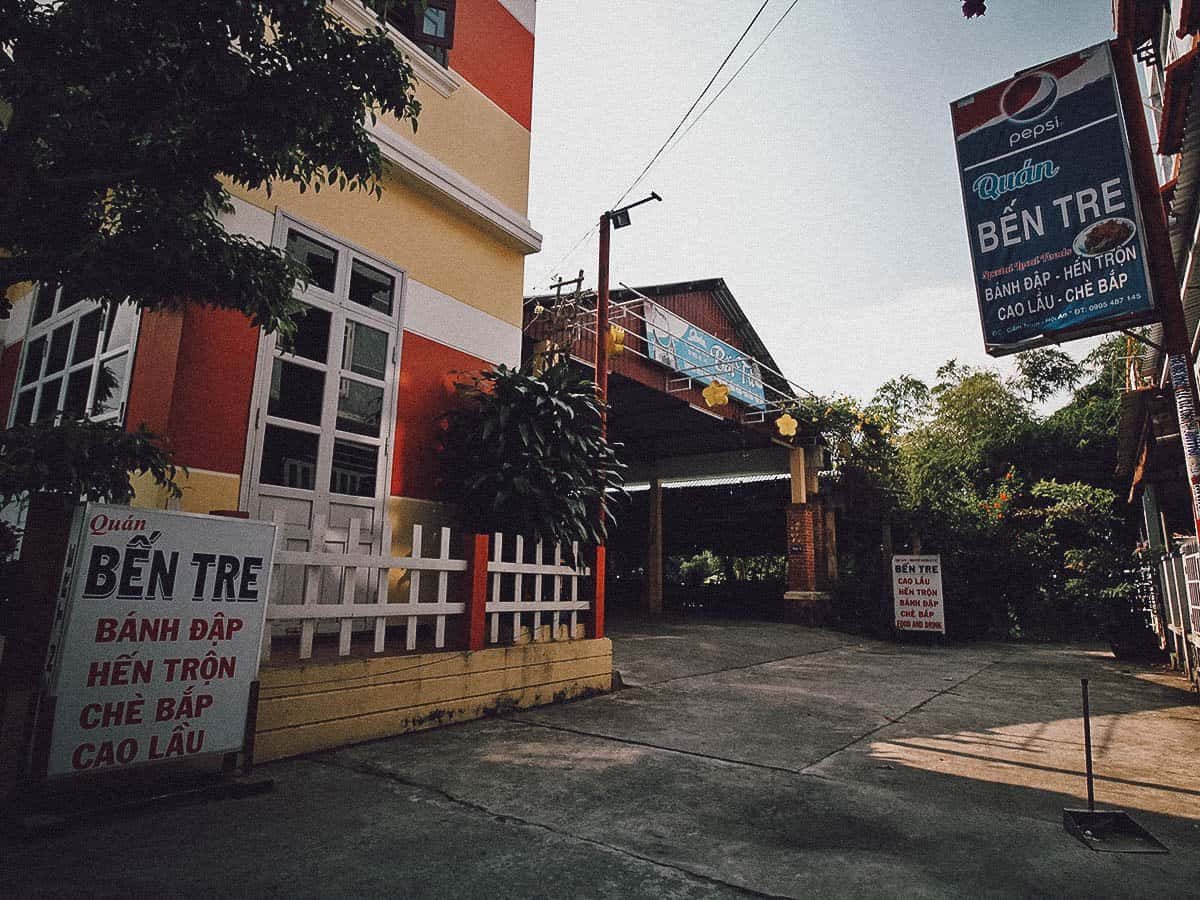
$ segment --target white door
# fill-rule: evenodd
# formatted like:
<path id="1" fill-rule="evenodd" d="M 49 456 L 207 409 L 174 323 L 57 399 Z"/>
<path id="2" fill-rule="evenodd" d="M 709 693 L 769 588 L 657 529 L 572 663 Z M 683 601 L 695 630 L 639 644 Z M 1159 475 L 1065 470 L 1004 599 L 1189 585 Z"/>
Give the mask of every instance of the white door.
<path id="1" fill-rule="evenodd" d="M 245 498 L 252 517 L 271 521 L 280 510 L 287 524 L 281 536 L 281 549 L 341 549 L 380 554 L 391 550 L 382 546 L 395 418 L 403 272 L 281 216 L 275 239 L 311 268 L 311 283 L 296 294 L 308 307 L 292 346 L 284 349 L 274 335 L 264 337 L 260 347 L 253 418 L 249 444 Z M 308 539 L 313 526 L 323 521 L 328 537 L 324 546 L 313 546 Z M 360 539 L 356 548 L 345 548 L 351 518 L 360 520 Z M 295 602 L 293 586 L 283 585 L 283 602 Z"/>

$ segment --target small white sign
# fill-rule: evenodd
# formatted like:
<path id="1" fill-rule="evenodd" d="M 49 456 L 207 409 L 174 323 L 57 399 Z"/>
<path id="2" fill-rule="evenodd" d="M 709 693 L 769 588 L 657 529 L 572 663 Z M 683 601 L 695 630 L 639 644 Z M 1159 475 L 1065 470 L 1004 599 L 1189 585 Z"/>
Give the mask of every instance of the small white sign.
<path id="1" fill-rule="evenodd" d="M 242 748 L 251 681 L 256 679 L 277 529 L 273 523 L 88 503 L 77 522 L 59 606 L 60 637 L 52 647 L 50 693 L 55 700 L 47 773 L 51 777 L 106 771 L 212 753 L 232 752 Z"/>
<path id="2" fill-rule="evenodd" d="M 945 626 L 940 555 L 894 555 L 892 559 L 894 603 L 895 611 L 895 629 L 905 631 L 934 631 L 945 635 Z"/>

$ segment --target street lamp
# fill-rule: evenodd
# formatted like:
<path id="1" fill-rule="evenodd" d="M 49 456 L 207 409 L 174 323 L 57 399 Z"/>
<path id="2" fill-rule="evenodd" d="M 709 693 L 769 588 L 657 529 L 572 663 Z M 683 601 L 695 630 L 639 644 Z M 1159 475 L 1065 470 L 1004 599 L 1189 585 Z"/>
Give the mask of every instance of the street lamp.
<path id="1" fill-rule="evenodd" d="M 597 395 L 602 405 L 602 429 L 606 429 L 606 416 L 603 405 L 607 403 L 608 361 L 609 299 L 609 264 L 611 228 L 624 228 L 630 224 L 630 209 L 651 201 L 662 201 L 661 196 L 652 191 L 650 196 L 621 208 L 603 213 L 600 220 L 600 242 L 598 274 L 595 371 Z"/>

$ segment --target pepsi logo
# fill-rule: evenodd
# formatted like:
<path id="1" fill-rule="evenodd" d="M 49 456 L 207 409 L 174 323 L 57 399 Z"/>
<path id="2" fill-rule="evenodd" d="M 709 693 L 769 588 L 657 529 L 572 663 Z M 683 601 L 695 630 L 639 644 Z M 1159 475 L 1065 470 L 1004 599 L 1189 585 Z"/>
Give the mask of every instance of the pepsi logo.
<path id="1" fill-rule="evenodd" d="M 1008 119 L 1020 123 L 1031 122 L 1044 116 L 1052 110 L 1058 99 L 1058 83 L 1052 75 L 1046 72 L 1035 72 L 1018 77 L 1008 85 L 1001 98 L 1001 109 Z"/>

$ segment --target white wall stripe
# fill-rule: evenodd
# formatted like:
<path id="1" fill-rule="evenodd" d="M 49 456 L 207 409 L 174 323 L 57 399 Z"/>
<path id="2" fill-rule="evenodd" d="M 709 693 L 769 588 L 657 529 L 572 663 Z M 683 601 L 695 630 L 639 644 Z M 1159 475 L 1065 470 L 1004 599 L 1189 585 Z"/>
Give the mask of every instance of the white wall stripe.
<path id="1" fill-rule="evenodd" d="M 32 302 L 35 290 L 29 289 L 13 300 L 9 318 L 5 320 L 0 320 L 0 349 L 15 344 L 24 339 L 30 320 Z"/>
<path id="2" fill-rule="evenodd" d="M 410 277 L 407 283 L 404 329 L 494 364 L 517 365 L 520 361 L 522 332 L 520 328 L 455 299 Z"/>
<path id="3" fill-rule="evenodd" d="M 230 215 L 222 216 L 222 223 L 230 234 L 244 235 L 257 240 L 269 246 L 272 244 L 275 215 L 237 197 L 230 197 L 234 212 Z"/>
<path id="4" fill-rule="evenodd" d="M 502 6 L 510 12 L 531 34 L 535 33 L 536 7 L 536 0 L 499 0 Z"/>

